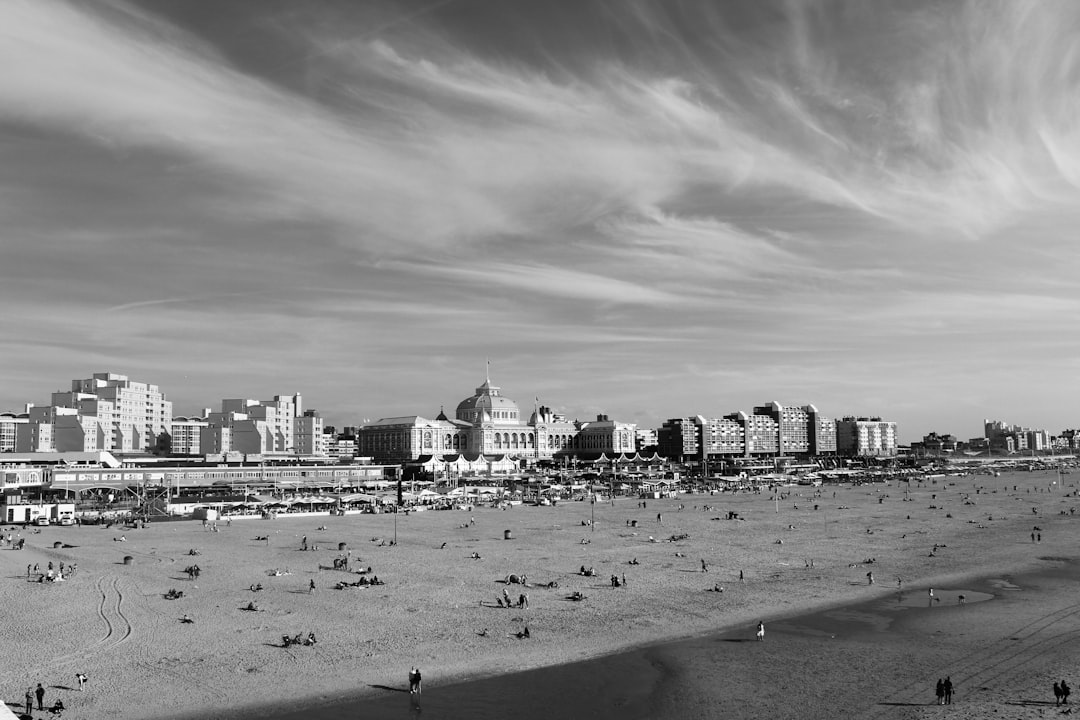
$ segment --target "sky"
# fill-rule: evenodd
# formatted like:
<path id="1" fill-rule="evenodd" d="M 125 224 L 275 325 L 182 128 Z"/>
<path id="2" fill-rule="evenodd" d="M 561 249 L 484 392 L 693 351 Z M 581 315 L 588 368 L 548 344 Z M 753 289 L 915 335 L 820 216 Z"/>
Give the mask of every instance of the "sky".
<path id="1" fill-rule="evenodd" d="M 220 406 L 220 399 L 296 393 L 338 427 L 389 416 L 449 412 L 489 376 L 527 412 L 536 401 L 583 421 L 599 414 L 653 428 L 672 416 L 717 416 L 767 403 L 814 404 L 825 416 L 873 415 L 896 421 L 907 443 L 931 431 L 979 437 L 984 417 L 1056 431 L 1078 425 L 1080 266 L 1080 3 L 1063 0 L 700 2 L 447 0 L 430 2 L 223 0 L 219 2 L 0 0 L 0 409 L 20 409 L 99 371 L 158 385 L 182 415 Z"/>

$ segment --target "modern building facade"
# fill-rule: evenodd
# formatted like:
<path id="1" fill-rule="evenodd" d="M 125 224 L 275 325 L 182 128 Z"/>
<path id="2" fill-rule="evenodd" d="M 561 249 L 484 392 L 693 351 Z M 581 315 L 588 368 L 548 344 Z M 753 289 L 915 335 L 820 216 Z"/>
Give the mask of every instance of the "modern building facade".
<path id="1" fill-rule="evenodd" d="M 19 428 L 16 448 L 21 452 L 37 452 L 58 451 L 63 452 L 106 451 L 116 453 L 142 453 L 155 451 L 163 437 L 168 433 L 172 418 L 172 405 L 155 385 L 130 380 L 127 376 L 111 373 L 96 373 L 91 378 L 72 381 L 70 391 L 53 393 L 50 406 L 30 408 L 25 429 Z"/>
<path id="2" fill-rule="evenodd" d="M 12 453 L 16 452 L 17 444 L 17 430 L 19 426 L 28 424 L 28 416 L 25 414 L 21 414 L 13 412 L 2 412 L 0 415 L 0 453 Z"/>
<path id="3" fill-rule="evenodd" d="M 657 433 L 659 454 L 672 459 L 679 458 L 696 461 L 770 457 L 799 457 L 829 455 L 837 453 L 837 424 L 833 419 L 823 416 L 814 405 L 786 406 L 773 402 L 767 405 L 755 407 L 752 414 L 740 411 L 717 418 L 707 418 L 701 415 L 667 420 Z"/>
<path id="4" fill-rule="evenodd" d="M 883 420 L 879 417 L 845 417 L 835 423 L 835 439 L 838 454 L 846 456 L 871 457 L 891 457 L 897 455 L 897 427 L 895 422 Z"/>
<path id="5" fill-rule="evenodd" d="M 176 416 L 172 421 L 170 428 L 170 439 L 167 451 L 170 455 L 181 456 L 203 456 L 201 441 L 202 433 L 209 425 L 205 418 L 194 416 L 190 417 Z"/>
<path id="6" fill-rule="evenodd" d="M 223 399 L 220 411 L 208 413 L 205 426 L 200 433 L 200 449 L 202 454 L 240 453 L 246 455 L 277 456 L 307 456 L 326 455 L 327 449 L 323 431 L 323 421 L 316 411 L 304 411 L 301 394 L 275 396 L 273 400 Z"/>

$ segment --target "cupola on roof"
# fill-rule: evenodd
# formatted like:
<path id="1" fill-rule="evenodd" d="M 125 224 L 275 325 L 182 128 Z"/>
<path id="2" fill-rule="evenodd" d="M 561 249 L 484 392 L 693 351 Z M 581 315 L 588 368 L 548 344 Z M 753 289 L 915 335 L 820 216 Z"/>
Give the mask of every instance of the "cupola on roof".
<path id="1" fill-rule="evenodd" d="M 514 401 L 501 395 L 501 389 L 497 386 L 493 386 L 489 378 L 475 390 L 475 394 L 459 403 L 456 414 L 457 419 L 473 423 L 490 420 L 520 422 L 520 409 Z"/>

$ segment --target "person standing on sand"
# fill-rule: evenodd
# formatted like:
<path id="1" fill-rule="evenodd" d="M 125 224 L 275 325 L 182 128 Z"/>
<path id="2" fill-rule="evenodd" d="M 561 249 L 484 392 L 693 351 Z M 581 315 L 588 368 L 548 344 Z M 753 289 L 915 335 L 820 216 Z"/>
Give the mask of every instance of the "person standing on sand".
<path id="1" fill-rule="evenodd" d="M 31 717 L 33 708 L 33 688 L 28 688 L 25 694 L 25 714 Z"/>
<path id="2" fill-rule="evenodd" d="M 313 579 L 312 579 L 310 580 L 309 581 L 309 594 L 312 594 L 315 590 L 316 585 Z"/>
<path id="3" fill-rule="evenodd" d="M 1055 706 L 1060 706 L 1062 694 L 1061 689 L 1058 683 L 1054 681 L 1053 687 L 1053 691 L 1055 698 Z"/>
<path id="4" fill-rule="evenodd" d="M 1065 680 L 1062 679 L 1060 683 L 1060 690 L 1062 698 L 1062 704 L 1067 704 L 1069 695 L 1071 691 Z"/>
<path id="5" fill-rule="evenodd" d="M 765 634 L 765 628 L 763 622 L 759 621 L 757 625 L 756 639 L 759 641 L 763 641 Z"/>
<path id="6" fill-rule="evenodd" d="M 873 573 L 871 572 L 867 572 L 868 585 L 872 585 L 874 584 L 874 580 Z"/>
<path id="7" fill-rule="evenodd" d="M 36 688 L 35 693 L 37 700 L 39 710 L 45 710 L 43 702 L 45 694 L 45 691 L 41 683 L 38 683 Z"/>
<path id="8" fill-rule="evenodd" d="M 937 705 L 944 705 L 944 682 L 940 677 L 937 681 L 935 691 Z"/>
<path id="9" fill-rule="evenodd" d="M 945 705 L 951 704 L 952 700 L 953 692 L 953 685 L 951 681 L 951 677 L 947 676 L 944 683 Z"/>

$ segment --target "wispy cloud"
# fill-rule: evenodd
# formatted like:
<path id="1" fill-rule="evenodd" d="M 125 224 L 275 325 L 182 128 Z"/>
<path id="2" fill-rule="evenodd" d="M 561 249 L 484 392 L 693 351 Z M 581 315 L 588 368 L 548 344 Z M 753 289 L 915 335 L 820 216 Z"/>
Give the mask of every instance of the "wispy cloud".
<path id="1" fill-rule="evenodd" d="M 88 359 L 123 361 L 135 346 L 146 367 L 161 366 L 169 341 L 183 338 L 201 369 L 215 344 L 229 349 L 275 337 L 274 357 L 257 371 L 309 362 L 322 342 L 394 374 L 388 355 L 436 345 L 436 368 L 486 343 L 539 374 L 550 368 L 519 348 L 570 359 L 576 346 L 588 345 L 596 376 L 618 363 L 621 378 L 643 378 L 670 361 L 657 346 L 667 342 L 725 364 L 723 371 L 685 362 L 669 374 L 744 385 L 755 372 L 778 383 L 795 365 L 780 357 L 847 356 L 886 367 L 924 332 L 957 364 L 965 349 L 946 335 L 979 333 L 966 347 L 989 347 L 1001 323 L 1026 336 L 1076 308 L 1070 233 L 1080 215 L 1080 5 L 1054 0 L 971 0 L 884 5 L 853 2 L 544 4 L 474 17 L 452 3 L 407 6 L 324 2 L 290 8 L 287 22 L 265 8 L 229 33 L 215 23 L 183 22 L 192 7 L 0 1 L 0 132 L 0 189 L 3 298 L 41 354 L 73 337 L 92 343 L 102 316 L 124 316 Z M 875 377 L 854 361 L 844 377 Z"/>

